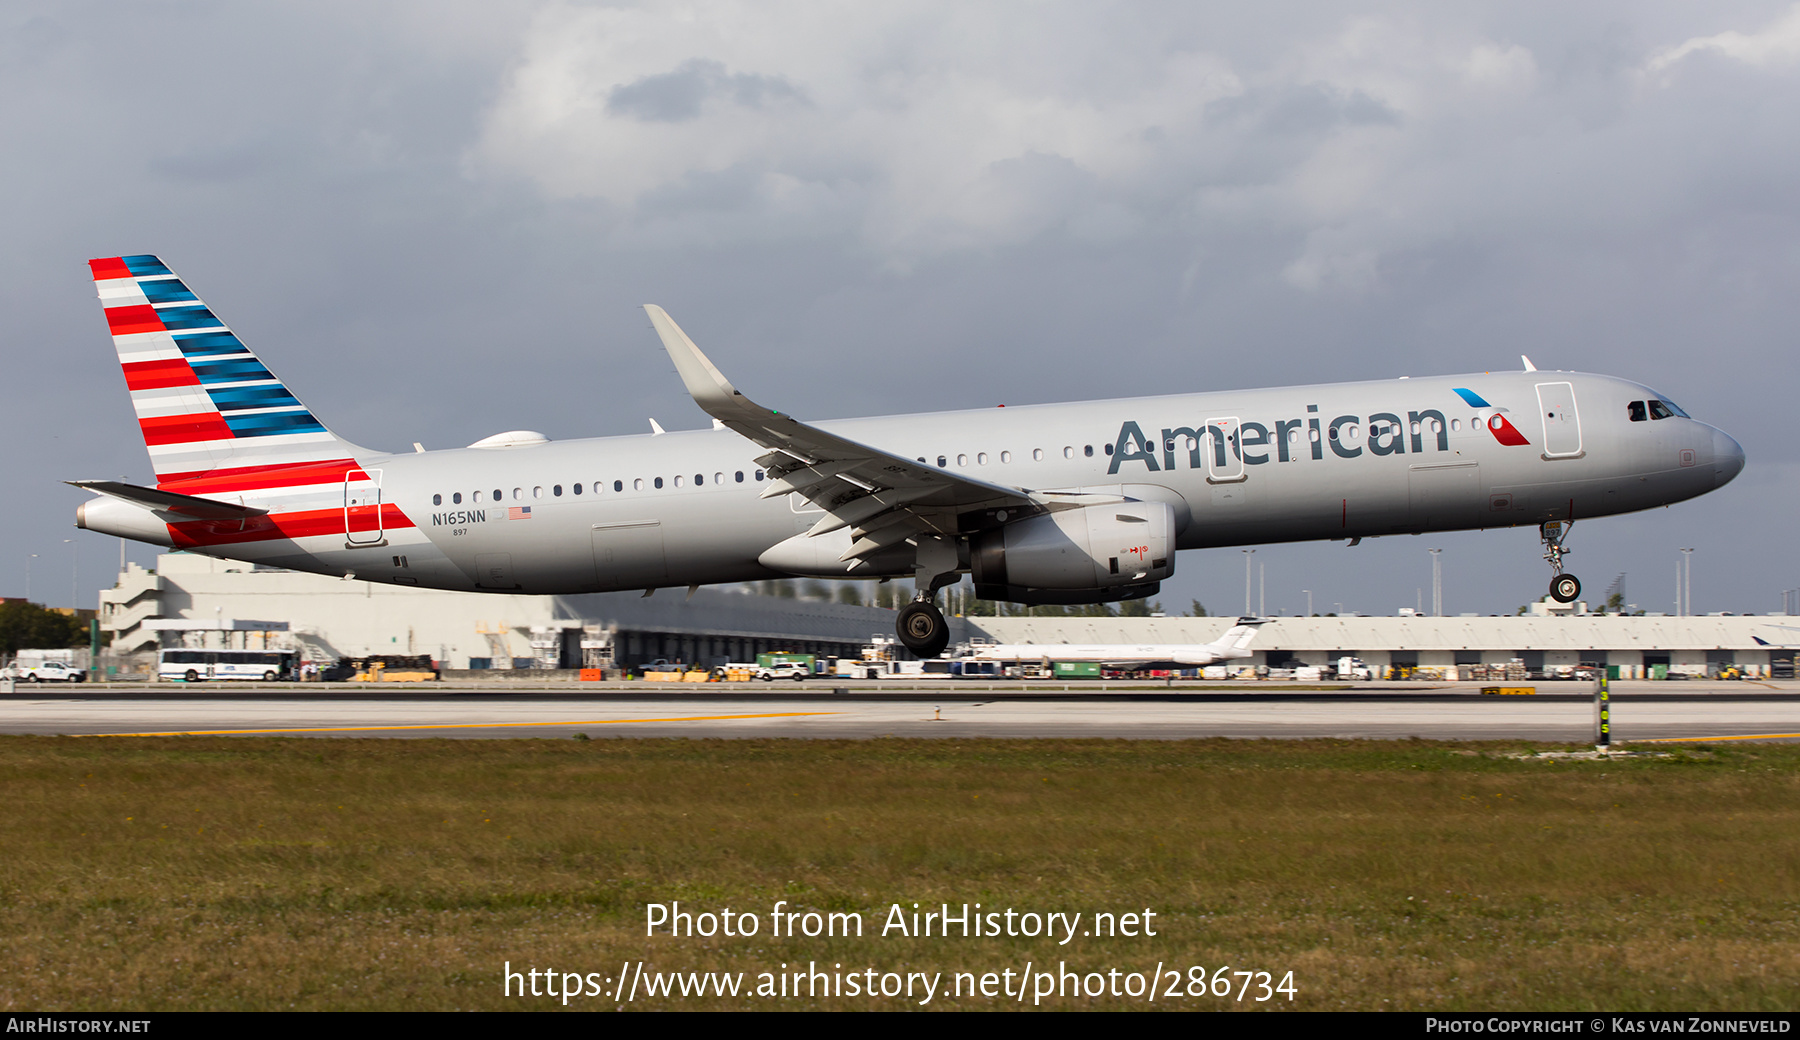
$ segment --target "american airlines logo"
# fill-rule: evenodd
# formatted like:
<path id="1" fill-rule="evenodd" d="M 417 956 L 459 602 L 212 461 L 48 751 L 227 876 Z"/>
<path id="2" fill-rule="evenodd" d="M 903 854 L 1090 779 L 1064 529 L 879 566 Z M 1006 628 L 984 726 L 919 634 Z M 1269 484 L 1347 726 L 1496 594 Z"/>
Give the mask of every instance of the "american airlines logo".
<path id="1" fill-rule="evenodd" d="M 1187 468 L 1219 471 L 1274 462 L 1287 463 L 1305 456 L 1322 461 L 1327 450 L 1340 458 L 1449 452 L 1450 422 L 1440 409 L 1408 410 L 1404 419 L 1398 413 L 1344 414 L 1325 422 L 1317 405 L 1307 405 L 1307 417 L 1281 420 L 1268 424 L 1255 421 L 1209 420 L 1200 427 L 1161 428 L 1161 438 L 1151 439 L 1136 421 L 1123 422 L 1112 450 L 1108 474 L 1117 474 L 1126 462 L 1142 462 L 1151 472 L 1177 469 L 1185 455 Z M 1469 389 L 1454 390 L 1470 406 L 1479 410 L 1476 419 L 1504 446 L 1527 446 L 1531 443 L 1505 418 L 1506 408 L 1496 408 Z"/>

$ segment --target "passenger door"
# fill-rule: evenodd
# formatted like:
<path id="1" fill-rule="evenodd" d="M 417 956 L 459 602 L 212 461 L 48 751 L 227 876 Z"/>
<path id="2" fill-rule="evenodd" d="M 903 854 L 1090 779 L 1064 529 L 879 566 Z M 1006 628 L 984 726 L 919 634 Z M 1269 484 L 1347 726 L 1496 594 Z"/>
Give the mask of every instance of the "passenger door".
<path id="1" fill-rule="evenodd" d="M 1544 436 L 1543 457 L 1547 459 L 1580 457 L 1583 453 L 1581 429 L 1572 384 L 1568 382 L 1536 384 Z"/>
<path id="2" fill-rule="evenodd" d="M 346 543 L 349 547 L 385 545 L 381 508 L 381 470 L 374 470 L 365 475 L 361 470 L 346 472 L 344 480 L 344 512 Z"/>

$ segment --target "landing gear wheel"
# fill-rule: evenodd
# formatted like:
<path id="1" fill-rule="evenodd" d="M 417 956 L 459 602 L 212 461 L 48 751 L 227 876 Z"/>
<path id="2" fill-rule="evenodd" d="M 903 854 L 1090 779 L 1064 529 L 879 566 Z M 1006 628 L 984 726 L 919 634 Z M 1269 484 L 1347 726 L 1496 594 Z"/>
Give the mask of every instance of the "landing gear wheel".
<path id="1" fill-rule="evenodd" d="M 949 639 L 947 624 L 944 617 L 935 605 L 927 601 L 915 601 L 900 610 L 897 620 L 896 629 L 901 642 L 918 657 L 927 659 L 939 657 L 948 645 Z"/>
<path id="2" fill-rule="evenodd" d="M 1581 590 L 1581 584 L 1578 578 L 1573 575 L 1563 574 L 1555 577 L 1550 584 L 1549 589 L 1551 597 L 1560 603 L 1572 603 L 1579 597 Z"/>

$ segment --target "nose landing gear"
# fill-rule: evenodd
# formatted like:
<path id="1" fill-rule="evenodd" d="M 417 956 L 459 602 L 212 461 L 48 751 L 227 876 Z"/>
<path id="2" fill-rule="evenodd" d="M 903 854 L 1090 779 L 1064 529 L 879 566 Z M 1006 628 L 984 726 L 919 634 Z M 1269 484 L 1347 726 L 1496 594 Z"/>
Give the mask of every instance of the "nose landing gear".
<path id="1" fill-rule="evenodd" d="M 1540 539 L 1545 547 L 1544 558 L 1550 565 L 1554 574 L 1549 587 L 1550 597 L 1560 603 L 1572 603 L 1580 596 L 1581 584 L 1577 576 L 1563 573 L 1563 557 L 1571 551 L 1562 544 L 1573 527 L 1573 521 L 1552 521 L 1540 524 Z"/>

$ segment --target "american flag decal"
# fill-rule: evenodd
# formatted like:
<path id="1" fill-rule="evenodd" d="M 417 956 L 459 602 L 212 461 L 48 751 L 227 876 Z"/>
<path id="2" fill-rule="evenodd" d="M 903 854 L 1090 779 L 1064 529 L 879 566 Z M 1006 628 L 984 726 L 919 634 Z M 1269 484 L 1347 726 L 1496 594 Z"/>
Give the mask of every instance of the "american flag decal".
<path id="1" fill-rule="evenodd" d="M 528 520 L 532 518 L 531 507 L 527 506 L 522 507 L 516 506 L 508 508 L 508 520 Z"/>

